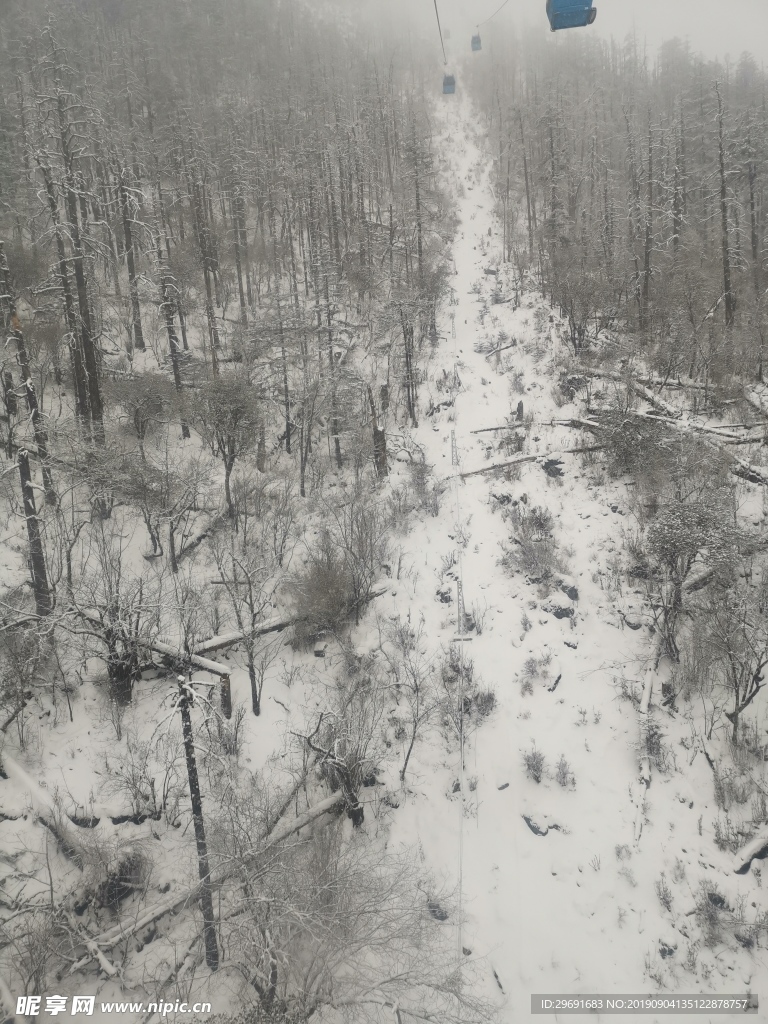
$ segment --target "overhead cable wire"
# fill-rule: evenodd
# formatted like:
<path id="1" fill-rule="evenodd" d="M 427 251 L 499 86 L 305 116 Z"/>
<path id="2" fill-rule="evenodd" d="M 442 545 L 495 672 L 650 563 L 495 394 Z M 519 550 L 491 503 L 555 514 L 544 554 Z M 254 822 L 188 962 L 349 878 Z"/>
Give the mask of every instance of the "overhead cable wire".
<path id="1" fill-rule="evenodd" d="M 444 58 L 444 64 L 447 65 L 447 59 L 442 32 L 439 15 L 437 4 L 437 0 L 434 0 L 434 5 L 442 49 L 443 54 Z"/>
<path id="2" fill-rule="evenodd" d="M 478 28 L 483 25 L 486 24 L 494 18 L 507 4 L 510 0 L 504 0 L 500 7 L 488 18 L 484 21 L 478 24 Z"/>

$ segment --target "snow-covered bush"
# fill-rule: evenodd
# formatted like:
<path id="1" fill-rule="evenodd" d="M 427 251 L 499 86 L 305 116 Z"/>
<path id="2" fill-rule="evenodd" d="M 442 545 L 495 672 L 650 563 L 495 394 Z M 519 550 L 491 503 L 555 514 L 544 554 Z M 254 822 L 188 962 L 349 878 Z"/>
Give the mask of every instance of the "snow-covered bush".
<path id="1" fill-rule="evenodd" d="M 309 557 L 302 571 L 294 573 L 287 586 L 287 591 L 293 599 L 293 612 L 296 619 L 293 631 L 294 642 L 300 647 L 309 645 L 324 631 L 336 632 L 346 620 L 352 600 L 351 582 L 339 552 L 327 531 L 323 531 L 317 542 L 310 550 Z"/>
<path id="2" fill-rule="evenodd" d="M 723 917 L 728 909 L 726 901 L 715 882 L 702 883 L 696 896 L 696 916 L 697 922 L 702 931 L 704 943 L 709 949 L 722 941 L 723 929 Z"/>
<path id="3" fill-rule="evenodd" d="M 575 786 L 575 777 L 568 762 L 562 754 L 556 766 L 556 778 L 559 785 L 564 788 L 570 785 Z"/>
<path id="4" fill-rule="evenodd" d="M 551 533 L 554 521 L 550 512 L 542 506 L 534 506 L 529 509 L 525 503 L 518 503 L 504 510 L 504 516 L 511 528 L 511 545 L 505 549 L 502 563 L 510 572 L 518 571 L 524 573 L 532 583 L 541 583 L 545 589 L 549 589 L 557 573 L 565 571 L 564 561 L 557 548 L 556 542 Z"/>
<path id="5" fill-rule="evenodd" d="M 655 883 L 655 890 L 660 903 L 666 911 L 671 911 L 673 900 L 672 892 L 666 880 L 664 873 L 662 872 L 661 877 Z"/>
<path id="6" fill-rule="evenodd" d="M 546 762 L 545 755 L 534 746 L 531 750 L 524 752 L 523 758 L 526 774 L 537 783 L 541 782 L 544 773 Z"/>

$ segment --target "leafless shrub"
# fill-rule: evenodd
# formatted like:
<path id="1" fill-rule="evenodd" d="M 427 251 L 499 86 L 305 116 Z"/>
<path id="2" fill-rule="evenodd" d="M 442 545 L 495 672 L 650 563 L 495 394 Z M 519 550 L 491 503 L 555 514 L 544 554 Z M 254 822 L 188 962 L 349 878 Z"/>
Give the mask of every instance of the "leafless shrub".
<path id="1" fill-rule="evenodd" d="M 570 785 L 575 786 L 575 777 L 568 762 L 562 754 L 556 766 L 556 778 L 559 785 L 564 788 Z"/>
<path id="2" fill-rule="evenodd" d="M 246 715 L 246 709 L 241 703 L 233 708 L 232 717 L 228 720 L 219 715 L 213 716 L 215 735 L 218 745 L 223 753 L 236 758 L 240 752 L 244 722 Z M 210 719 L 206 719 L 206 723 L 210 732 Z"/>
<path id="3" fill-rule="evenodd" d="M 703 935 L 703 940 L 706 947 L 711 948 L 719 943 L 722 939 L 724 923 L 724 916 L 727 912 L 727 904 L 716 883 L 711 882 L 701 884 L 696 895 L 696 918 Z"/>
<path id="4" fill-rule="evenodd" d="M 400 771 L 400 777 L 403 782 L 418 734 L 436 712 L 442 701 L 442 696 L 437 687 L 433 668 L 426 647 L 424 626 L 420 625 L 414 629 L 408 622 L 397 619 L 391 622 L 384 628 L 381 648 L 394 678 L 393 688 L 398 702 L 403 699 L 408 711 L 408 726 L 403 765 Z"/>
<path id="5" fill-rule="evenodd" d="M 38 909 L 30 907 L 28 912 L 14 924 L 4 926 L 4 936 L 8 944 L 2 956 L 7 977 L 17 979 L 18 991 L 29 994 L 41 994 L 45 993 L 50 967 L 56 956 L 59 934 L 53 911 L 49 908 L 42 907 Z"/>
<path id="6" fill-rule="evenodd" d="M 294 642 L 299 646 L 305 646 L 312 642 L 325 631 L 337 632 L 347 619 L 353 599 L 351 581 L 343 561 L 330 533 L 324 529 L 309 550 L 306 564 L 300 572 L 295 570 L 286 587 L 293 600 L 293 610 L 296 621 L 294 625 Z"/>
<path id="7" fill-rule="evenodd" d="M 95 896 L 98 904 L 114 911 L 125 899 L 144 888 L 150 875 L 151 863 L 144 851 L 137 847 L 121 851 L 112 864 L 108 866 L 105 877 L 96 890 Z"/>
<path id="8" fill-rule="evenodd" d="M 660 878 L 655 883 L 655 888 L 658 899 L 666 911 L 671 912 L 672 908 L 673 898 L 671 890 L 667 882 L 663 872 Z"/>
<path id="9" fill-rule="evenodd" d="M 751 822 L 737 824 L 726 814 L 723 820 L 718 816 L 714 822 L 714 837 L 715 843 L 719 849 L 735 852 L 748 842 L 754 833 L 754 828 Z"/>
<path id="10" fill-rule="evenodd" d="M 530 509 L 521 503 L 505 513 L 511 526 L 510 544 L 505 550 L 502 563 L 509 570 L 522 572 L 533 582 L 542 584 L 546 589 L 550 587 L 556 574 L 565 570 L 563 560 L 558 552 L 556 543 L 551 534 L 553 519 L 549 511 L 540 506 L 535 506 Z"/>
<path id="11" fill-rule="evenodd" d="M 534 746 L 531 750 L 524 752 L 523 759 L 526 773 L 531 779 L 537 783 L 541 783 L 543 775 L 545 769 L 546 759 L 543 753 Z"/>
<path id="12" fill-rule="evenodd" d="M 497 699 L 494 691 L 489 689 L 483 689 L 475 692 L 472 696 L 472 705 L 479 719 L 484 719 L 490 717 L 497 707 Z"/>
<path id="13" fill-rule="evenodd" d="M 409 466 L 413 490 L 417 503 L 417 507 L 425 511 L 434 518 L 439 514 L 444 485 L 437 482 L 432 476 L 432 467 L 428 466 L 421 458 L 411 462 Z"/>
<path id="14" fill-rule="evenodd" d="M 631 869 L 625 866 L 618 870 L 618 875 L 626 880 L 629 884 L 633 888 L 637 886 L 637 882 Z"/>

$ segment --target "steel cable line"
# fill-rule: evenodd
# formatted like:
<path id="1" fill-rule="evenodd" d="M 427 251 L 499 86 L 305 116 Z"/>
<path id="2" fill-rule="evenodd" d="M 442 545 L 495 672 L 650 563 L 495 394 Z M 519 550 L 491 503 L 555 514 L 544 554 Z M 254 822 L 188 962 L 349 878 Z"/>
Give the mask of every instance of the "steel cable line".
<path id="1" fill-rule="evenodd" d="M 478 24 L 478 28 L 487 23 L 495 17 L 507 4 L 510 0 L 504 0 L 500 7 L 488 18 L 484 21 Z"/>
<path id="2" fill-rule="evenodd" d="M 437 0 L 434 0 L 434 5 L 436 16 L 437 24 L 439 32 L 442 50 L 444 58 L 444 64 L 447 65 L 447 59 L 439 16 L 437 4 Z"/>

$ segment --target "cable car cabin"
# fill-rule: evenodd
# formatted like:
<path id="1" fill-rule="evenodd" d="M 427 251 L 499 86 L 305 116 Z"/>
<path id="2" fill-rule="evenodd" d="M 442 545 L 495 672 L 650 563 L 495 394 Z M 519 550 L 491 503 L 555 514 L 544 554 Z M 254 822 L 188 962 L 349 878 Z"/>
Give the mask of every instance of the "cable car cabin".
<path id="1" fill-rule="evenodd" d="M 480 51 L 482 48 L 481 42 L 481 38 L 479 34 L 472 35 L 471 43 L 471 47 L 472 51 Z"/>
<path id="2" fill-rule="evenodd" d="M 443 81 L 443 94 L 455 94 L 455 76 L 453 75 L 445 74 Z"/>
<path id="3" fill-rule="evenodd" d="M 550 26 L 552 31 L 587 26 L 594 22 L 597 12 L 591 0 L 547 0 L 546 11 Z"/>

